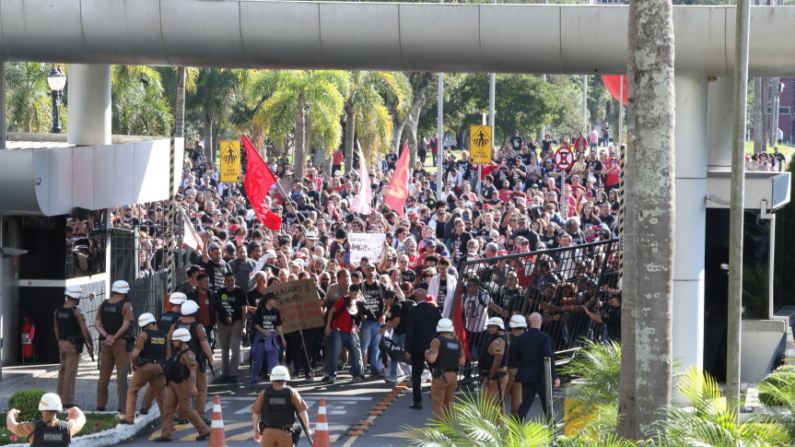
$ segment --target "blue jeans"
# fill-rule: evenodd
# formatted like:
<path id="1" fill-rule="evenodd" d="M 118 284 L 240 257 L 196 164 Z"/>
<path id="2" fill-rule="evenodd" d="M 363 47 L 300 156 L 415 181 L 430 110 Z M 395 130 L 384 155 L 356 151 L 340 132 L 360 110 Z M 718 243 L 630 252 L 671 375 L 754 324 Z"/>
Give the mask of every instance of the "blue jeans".
<path id="1" fill-rule="evenodd" d="M 343 344 L 348 349 L 349 357 L 351 364 L 351 372 L 353 377 L 357 377 L 361 375 L 361 364 L 362 359 L 358 336 L 356 332 L 350 333 L 346 333 L 336 329 L 332 334 L 333 340 L 333 350 L 331 358 L 327 362 L 327 366 L 326 375 L 330 377 L 336 377 L 337 368 Z"/>
<path id="2" fill-rule="evenodd" d="M 370 370 L 377 374 L 377 370 L 376 366 L 380 352 L 380 348 L 379 346 L 382 336 L 377 333 L 381 327 L 379 321 L 365 320 L 361 322 L 361 339 L 362 358 L 366 354 L 370 364 Z"/>
<path id="3" fill-rule="evenodd" d="M 395 341 L 400 347 L 405 349 L 405 344 L 406 334 L 393 334 L 391 335 L 391 339 Z M 396 378 L 398 363 L 400 363 L 394 360 L 395 359 L 390 359 L 390 371 L 389 378 Z"/>

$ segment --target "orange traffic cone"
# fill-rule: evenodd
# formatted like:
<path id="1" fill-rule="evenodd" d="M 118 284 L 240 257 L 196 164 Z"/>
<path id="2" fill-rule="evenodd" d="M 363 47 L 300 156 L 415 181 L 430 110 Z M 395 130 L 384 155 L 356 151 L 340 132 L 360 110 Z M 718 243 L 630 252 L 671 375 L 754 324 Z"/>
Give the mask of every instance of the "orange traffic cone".
<path id="1" fill-rule="evenodd" d="M 210 435 L 209 442 L 209 447 L 227 447 L 224 425 L 220 401 L 220 397 L 216 394 L 214 402 Z"/>
<path id="2" fill-rule="evenodd" d="M 325 403 L 325 399 L 321 397 L 318 413 L 317 422 L 315 428 L 314 447 L 330 447 L 330 441 L 326 408 Z"/>

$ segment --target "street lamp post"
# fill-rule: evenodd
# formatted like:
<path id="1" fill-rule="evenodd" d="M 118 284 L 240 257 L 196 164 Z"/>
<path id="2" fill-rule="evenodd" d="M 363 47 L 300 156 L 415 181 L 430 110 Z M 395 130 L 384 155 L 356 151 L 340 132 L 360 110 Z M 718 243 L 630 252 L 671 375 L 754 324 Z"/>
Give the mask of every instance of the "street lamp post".
<path id="1" fill-rule="evenodd" d="M 53 126 L 51 132 L 54 133 L 61 133 L 62 129 L 60 118 L 60 104 L 63 92 L 66 82 L 66 75 L 62 72 L 60 68 L 53 67 L 47 77 L 48 83 L 51 89 L 52 101 Z"/>

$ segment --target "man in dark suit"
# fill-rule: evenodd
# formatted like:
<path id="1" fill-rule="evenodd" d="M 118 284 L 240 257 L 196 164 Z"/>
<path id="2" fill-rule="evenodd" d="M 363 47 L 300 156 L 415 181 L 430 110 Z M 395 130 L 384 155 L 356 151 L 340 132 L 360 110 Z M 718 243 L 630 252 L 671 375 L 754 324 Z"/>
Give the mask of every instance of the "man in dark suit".
<path id="1" fill-rule="evenodd" d="M 518 417 L 524 421 L 537 393 L 539 397 L 545 415 L 548 419 L 551 415 L 547 415 L 544 363 L 544 357 L 552 358 L 552 375 L 555 387 L 559 387 L 560 383 L 555 366 L 551 337 L 540 330 L 542 319 L 540 313 L 532 313 L 528 318 L 531 328 L 526 332 L 518 337 L 514 351 L 517 355 L 518 369 L 514 381 L 522 383 L 522 402 L 518 410 Z"/>
<path id="2" fill-rule="evenodd" d="M 417 305 L 410 310 L 407 317 L 406 340 L 406 358 L 411 362 L 412 370 L 413 403 L 409 408 L 416 409 L 422 409 L 422 399 L 421 395 L 422 377 L 425 360 L 425 352 L 430 346 L 432 340 L 437 336 L 436 329 L 438 321 L 442 318 L 439 309 L 428 300 L 433 301 L 433 296 L 427 295 L 425 289 L 417 289 L 414 296 Z"/>

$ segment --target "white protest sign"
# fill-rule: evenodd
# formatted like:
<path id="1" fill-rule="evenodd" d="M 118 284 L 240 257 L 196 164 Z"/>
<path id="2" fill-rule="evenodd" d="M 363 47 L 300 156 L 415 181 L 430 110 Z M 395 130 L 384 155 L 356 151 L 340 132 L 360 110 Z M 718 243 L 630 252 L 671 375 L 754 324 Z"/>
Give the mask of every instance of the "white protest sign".
<path id="1" fill-rule="evenodd" d="M 381 234 L 361 233 L 348 233 L 348 239 L 350 246 L 350 262 L 360 263 L 362 257 L 367 256 L 371 262 L 377 264 L 381 261 L 386 235 L 382 233 Z"/>

